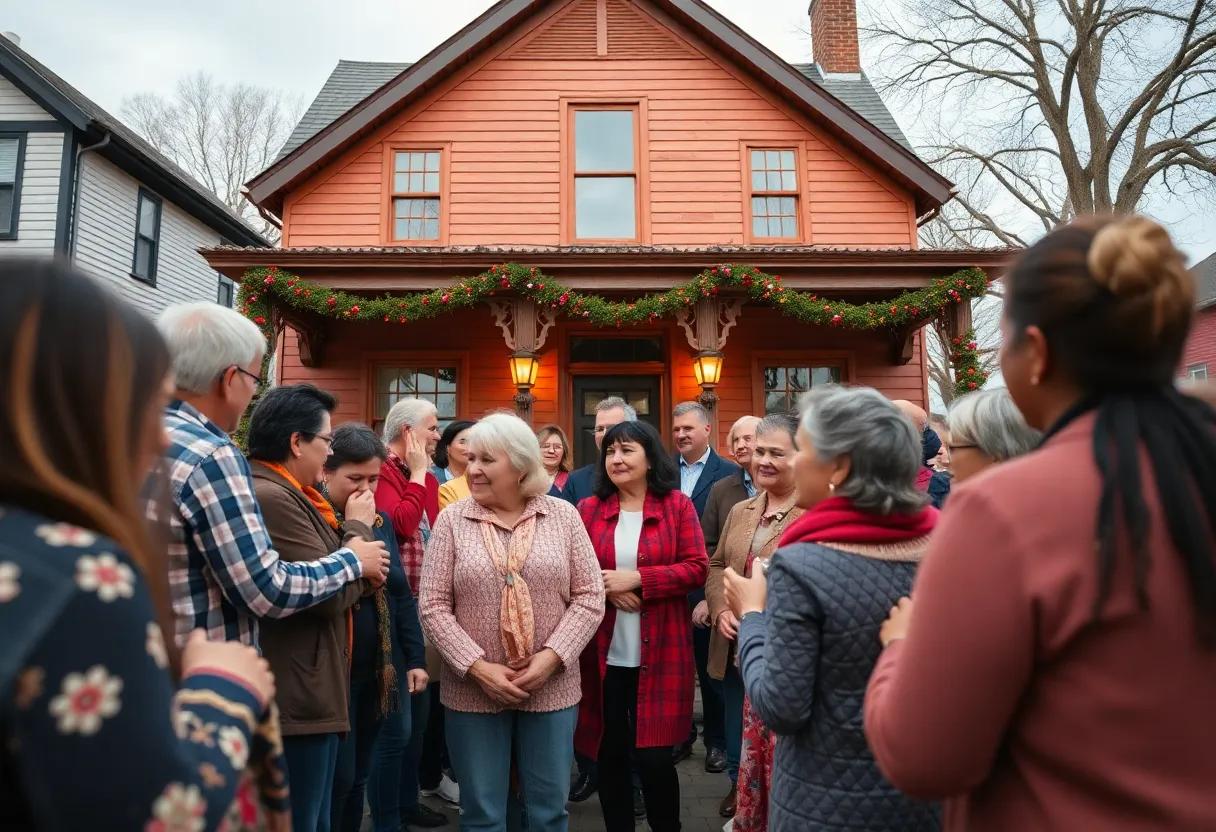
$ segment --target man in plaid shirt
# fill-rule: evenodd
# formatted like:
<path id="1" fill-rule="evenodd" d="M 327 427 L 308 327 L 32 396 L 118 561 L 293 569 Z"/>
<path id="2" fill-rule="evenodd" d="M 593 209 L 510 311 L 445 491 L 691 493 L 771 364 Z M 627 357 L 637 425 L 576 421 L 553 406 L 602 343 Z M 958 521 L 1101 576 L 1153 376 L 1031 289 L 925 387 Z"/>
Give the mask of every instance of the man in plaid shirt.
<path id="1" fill-rule="evenodd" d="M 257 326 L 234 311 L 209 302 L 169 307 L 157 321 L 173 355 L 178 398 L 167 407 L 165 417 L 170 443 L 166 456 L 173 505 L 168 514 L 168 571 L 179 644 L 196 628 L 204 628 L 211 640 L 236 640 L 257 647 L 259 617 L 285 617 L 325 601 L 350 583 L 365 577 L 381 582 L 387 575 L 388 554 L 381 542 L 356 541 L 316 562 L 284 562 L 272 546 L 255 495 L 248 462 L 227 433 L 236 429 L 258 386 L 266 342 Z M 149 518 L 156 521 L 156 503 L 150 505 Z"/>

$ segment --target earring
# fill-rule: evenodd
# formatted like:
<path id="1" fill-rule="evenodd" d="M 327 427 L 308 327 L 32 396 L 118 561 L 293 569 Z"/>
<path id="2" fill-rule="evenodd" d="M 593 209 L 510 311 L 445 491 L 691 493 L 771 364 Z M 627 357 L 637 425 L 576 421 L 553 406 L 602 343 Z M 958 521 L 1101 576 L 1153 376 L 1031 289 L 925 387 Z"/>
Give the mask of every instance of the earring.
<path id="1" fill-rule="evenodd" d="M 1031 386 L 1038 386 L 1040 382 L 1040 376 L 1036 373 L 1031 376 L 1030 380 Z"/>
<path id="2" fill-rule="evenodd" d="M 828 485 L 829 491 L 830 494 L 834 494 L 834 493 L 836 489 L 836 485 L 835 484 L 830 482 Z"/>

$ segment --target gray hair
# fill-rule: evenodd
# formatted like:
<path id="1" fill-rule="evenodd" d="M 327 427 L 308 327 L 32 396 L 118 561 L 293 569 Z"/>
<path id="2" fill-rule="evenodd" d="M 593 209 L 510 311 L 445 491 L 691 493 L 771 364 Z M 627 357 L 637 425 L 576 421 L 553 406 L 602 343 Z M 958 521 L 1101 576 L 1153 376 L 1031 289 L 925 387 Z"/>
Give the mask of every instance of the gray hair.
<path id="1" fill-rule="evenodd" d="M 399 399 L 391 408 L 386 415 L 383 430 L 383 439 L 386 445 L 390 444 L 399 438 L 404 427 L 417 428 L 429 415 L 437 415 L 437 409 L 434 403 L 428 400 L 411 397 Z"/>
<path id="2" fill-rule="evenodd" d="M 538 441 L 531 428 L 519 417 L 511 413 L 497 412 L 484 417 L 468 430 L 467 443 L 471 451 L 482 450 L 505 455 L 510 466 L 522 476 L 520 488 L 524 498 L 546 494 L 551 486 L 548 475 L 544 468 Z"/>
<path id="3" fill-rule="evenodd" d="M 170 350 L 177 388 L 199 394 L 207 394 L 220 376 L 231 367 L 245 368 L 264 356 L 267 350 L 267 342 L 258 326 L 235 310 L 210 302 L 196 302 L 169 306 L 158 316 L 156 325 Z"/>
<path id="4" fill-rule="evenodd" d="M 801 411 L 800 427 L 806 434 L 820 459 L 827 461 L 848 457 L 850 461 L 849 476 L 834 492 L 852 501 L 858 509 L 878 514 L 911 513 L 922 509 L 928 501 L 927 494 L 916 487 L 916 479 L 922 466 L 922 444 L 920 435 L 904 412 L 894 403 L 872 388 L 824 385 L 804 394 L 799 403 Z"/>
<path id="5" fill-rule="evenodd" d="M 686 401 L 677 405 L 673 411 L 673 417 L 676 418 L 692 413 L 696 413 L 698 417 L 703 424 L 710 424 L 712 418 L 710 412 L 702 405 L 694 401 Z"/>
<path id="6" fill-rule="evenodd" d="M 736 433 L 741 426 L 749 420 L 756 420 L 757 427 L 762 420 L 760 418 L 752 415 L 745 415 L 736 420 L 731 427 L 728 433 L 727 440 L 728 445 L 733 445 Z"/>
<path id="7" fill-rule="evenodd" d="M 610 396 L 597 403 L 595 407 L 595 412 L 600 413 L 614 409 L 622 409 L 625 414 L 625 421 L 630 422 L 637 422 L 637 413 L 635 408 L 626 402 L 623 398 L 615 396 Z"/>
<path id="8" fill-rule="evenodd" d="M 974 444 L 981 454 L 995 461 L 1004 461 L 1031 451 L 1039 444 L 1041 433 L 1029 427 L 1006 389 L 998 388 L 970 392 L 953 401 L 949 408 L 949 425 L 952 445 Z"/>
<path id="9" fill-rule="evenodd" d="M 797 414 L 786 412 L 769 414 L 759 421 L 756 430 L 757 439 L 768 434 L 780 432 L 785 432 L 793 443 L 799 424 Z"/>

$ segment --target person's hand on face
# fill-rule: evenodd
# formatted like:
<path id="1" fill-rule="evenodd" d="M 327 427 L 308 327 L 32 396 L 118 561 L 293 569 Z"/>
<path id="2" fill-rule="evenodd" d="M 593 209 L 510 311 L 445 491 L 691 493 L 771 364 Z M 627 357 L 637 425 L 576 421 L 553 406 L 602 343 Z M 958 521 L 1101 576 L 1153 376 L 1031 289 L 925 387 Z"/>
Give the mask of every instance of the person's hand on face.
<path id="1" fill-rule="evenodd" d="M 430 460 L 424 441 L 420 440 L 413 429 L 407 427 L 404 434 L 405 438 L 405 462 L 411 473 L 425 472 L 429 466 Z"/>
<path id="2" fill-rule="evenodd" d="M 376 507 L 374 494 L 369 490 L 355 491 L 347 500 L 344 510 L 344 515 L 347 520 L 354 520 L 370 527 L 374 525 L 376 518 Z"/>

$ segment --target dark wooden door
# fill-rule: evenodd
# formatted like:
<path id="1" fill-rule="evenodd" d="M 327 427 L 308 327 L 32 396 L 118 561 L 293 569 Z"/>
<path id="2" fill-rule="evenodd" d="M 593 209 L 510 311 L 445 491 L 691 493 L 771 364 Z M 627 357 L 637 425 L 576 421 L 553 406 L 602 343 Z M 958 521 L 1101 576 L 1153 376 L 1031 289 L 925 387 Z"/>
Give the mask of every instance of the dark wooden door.
<path id="1" fill-rule="evenodd" d="M 637 410 L 639 420 L 647 422 L 661 432 L 660 376 L 654 375 L 631 375 L 617 376 L 582 375 L 574 377 L 573 397 L 574 403 L 573 436 L 575 466 L 580 467 L 589 464 L 599 458 L 594 438 L 595 406 L 604 399 L 613 396 L 621 397 Z"/>

